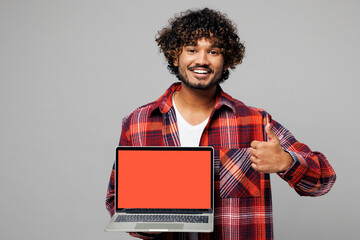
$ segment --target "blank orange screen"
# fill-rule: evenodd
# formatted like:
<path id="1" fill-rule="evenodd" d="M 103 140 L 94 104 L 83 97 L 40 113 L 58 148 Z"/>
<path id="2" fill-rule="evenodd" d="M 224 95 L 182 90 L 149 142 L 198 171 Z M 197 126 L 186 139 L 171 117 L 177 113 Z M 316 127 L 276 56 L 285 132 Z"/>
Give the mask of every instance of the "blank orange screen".
<path id="1" fill-rule="evenodd" d="M 167 208 L 190 209 L 210 209 L 211 205 L 211 151 L 177 151 L 167 150 L 163 151 L 141 150 L 122 150 L 118 152 L 118 201 L 118 208 Z"/>

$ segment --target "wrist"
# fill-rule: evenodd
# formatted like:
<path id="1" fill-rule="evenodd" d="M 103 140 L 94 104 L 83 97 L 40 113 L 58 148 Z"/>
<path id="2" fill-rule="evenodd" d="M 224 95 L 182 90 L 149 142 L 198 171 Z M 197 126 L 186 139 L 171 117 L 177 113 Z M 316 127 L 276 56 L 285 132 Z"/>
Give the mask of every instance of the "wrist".
<path id="1" fill-rule="evenodd" d="M 292 165 L 294 161 L 292 157 L 288 152 L 283 150 L 282 157 L 282 166 L 280 171 L 278 172 L 286 172 Z"/>

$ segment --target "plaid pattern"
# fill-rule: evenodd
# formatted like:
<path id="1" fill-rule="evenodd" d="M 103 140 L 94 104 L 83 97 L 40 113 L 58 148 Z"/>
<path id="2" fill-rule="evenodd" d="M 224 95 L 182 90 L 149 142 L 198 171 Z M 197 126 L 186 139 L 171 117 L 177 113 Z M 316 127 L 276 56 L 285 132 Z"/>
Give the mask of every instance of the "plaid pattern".
<path id="1" fill-rule="evenodd" d="M 282 178 L 302 196 L 319 196 L 327 193 L 335 182 L 336 176 L 334 171 L 323 154 L 317 152 L 313 152 L 305 145 L 297 141 L 289 131 L 272 119 L 270 115 L 263 110 L 247 106 L 225 93 L 218 86 L 216 104 L 201 138 L 200 145 L 213 147 L 215 151 L 215 227 L 213 233 L 202 233 L 198 235 L 201 240 L 210 239 L 218 240 L 225 239 L 273 239 L 273 229 L 271 195 L 270 175 L 255 171 L 251 168 L 249 148 L 253 140 L 263 141 L 267 139 L 264 129 L 267 122 L 271 122 L 273 131 L 278 138 L 284 150 L 290 153 L 294 160 L 294 164 L 286 172 L 277 174 Z M 175 83 L 156 101 L 140 107 L 123 120 L 122 131 L 119 145 L 138 146 L 180 146 L 175 112 L 172 106 L 172 94 L 176 91 L 180 91 L 181 83 Z M 110 214 L 114 215 L 114 168 L 111 174 L 106 201 L 106 206 Z M 163 233 L 154 238 L 159 239 L 186 239 L 186 233 Z M 146 239 L 151 239 L 154 237 L 141 233 L 130 233 L 131 235 Z"/>
<path id="2" fill-rule="evenodd" d="M 260 196 L 260 175 L 251 167 L 250 154 L 250 148 L 245 148 L 241 149 L 220 149 L 220 197 L 223 198 L 255 197 Z"/>

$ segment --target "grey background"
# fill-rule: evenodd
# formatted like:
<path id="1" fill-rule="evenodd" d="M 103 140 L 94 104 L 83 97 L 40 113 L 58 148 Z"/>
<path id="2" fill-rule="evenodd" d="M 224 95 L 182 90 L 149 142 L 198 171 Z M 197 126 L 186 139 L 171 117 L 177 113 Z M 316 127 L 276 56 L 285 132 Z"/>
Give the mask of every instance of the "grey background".
<path id="1" fill-rule="evenodd" d="M 277 176 L 272 177 L 275 239 L 359 239 L 359 199 L 358 188 L 359 110 L 360 2 L 355 0 L 249 1 L 77 1 L 73 0 L 53 1 L 0 0 L 0 107 L 1 113 L 0 136 L 0 190 L 0 239 L 133 239 L 126 234 L 102 232 L 109 216 L 104 207 L 104 200 L 111 167 L 114 159 L 114 149 L 118 142 L 121 126 L 121 119 L 137 107 L 158 98 L 175 79 L 167 72 L 165 60 L 158 50 L 154 40 L 155 35 L 175 13 L 191 8 L 208 6 L 225 12 L 238 25 L 239 33 L 247 48 L 245 60 L 222 86 L 224 90 L 249 105 L 264 108 L 278 121 L 288 128 L 301 141 L 306 143 L 313 149 L 325 153 L 338 175 L 337 183 L 328 195 L 317 198 L 300 197 Z"/>

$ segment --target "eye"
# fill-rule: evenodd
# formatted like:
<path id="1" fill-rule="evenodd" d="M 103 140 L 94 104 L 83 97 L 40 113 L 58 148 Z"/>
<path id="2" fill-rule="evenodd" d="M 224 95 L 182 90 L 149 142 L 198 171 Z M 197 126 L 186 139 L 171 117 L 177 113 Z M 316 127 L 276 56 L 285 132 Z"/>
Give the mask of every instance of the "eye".
<path id="1" fill-rule="evenodd" d="M 215 55 L 219 55 L 220 53 L 220 51 L 216 50 L 212 50 L 211 49 L 210 54 Z"/>
<path id="2" fill-rule="evenodd" d="M 192 48 L 189 48 L 188 47 L 187 52 L 191 53 L 195 53 L 196 51 L 196 50 Z"/>

